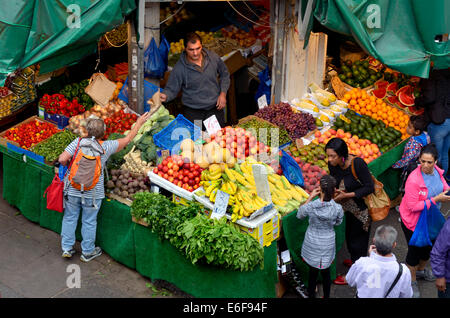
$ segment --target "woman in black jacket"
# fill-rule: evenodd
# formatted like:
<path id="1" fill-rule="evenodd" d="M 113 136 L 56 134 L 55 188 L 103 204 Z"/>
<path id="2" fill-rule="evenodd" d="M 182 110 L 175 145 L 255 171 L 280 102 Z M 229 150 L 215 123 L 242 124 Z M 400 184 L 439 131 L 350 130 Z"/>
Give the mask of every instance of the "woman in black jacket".
<path id="1" fill-rule="evenodd" d="M 346 226 L 346 242 L 348 250 L 351 256 L 351 262 L 347 260 L 344 263 L 349 266 L 362 256 L 366 256 L 369 243 L 371 220 L 368 210 L 363 198 L 368 195 L 374 192 L 374 183 L 370 172 L 367 165 L 364 160 L 348 153 L 348 148 L 344 140 L 337 138 L 333 138 L 326 144 L 325 148 L 328 159 L 328 165 L 330 173 L 336 180 L 337 194 L 334 199 L 337 203 L 341 204 L 345 212 Z M 344 280 L 340 275 L 335 281 L 336 284 L 345 284 Z M 352 172 L 352 160 L 355 168 L 356 179 Z"/>

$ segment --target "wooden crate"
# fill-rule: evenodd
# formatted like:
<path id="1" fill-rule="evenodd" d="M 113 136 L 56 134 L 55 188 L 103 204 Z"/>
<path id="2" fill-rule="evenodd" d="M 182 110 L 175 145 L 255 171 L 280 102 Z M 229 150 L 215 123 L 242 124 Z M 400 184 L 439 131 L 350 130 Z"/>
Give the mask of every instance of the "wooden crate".
<path id="1" fill-rule="evenodd" d="M 7 131 L 13 128 L 15 128 L 23 124 L 37 120 L 42 123 L 48 123 L 52 125 L 54 125 L 54 124 L 44 120 L 36 115 L 33 116 L 5 130 L 0 133 L 0 144 L 6 147 L 7 147 L 7 143 L 9 143 L 18 147 L 21 148 L 19 144 L 16 142 L 8 139 L 4 137 Z M 59 128 L 58 131 L 60 131 Z M 45 140 L 41 141 L 42 142 Z M 34 145 L 35 146 L 38 144 Z"/>

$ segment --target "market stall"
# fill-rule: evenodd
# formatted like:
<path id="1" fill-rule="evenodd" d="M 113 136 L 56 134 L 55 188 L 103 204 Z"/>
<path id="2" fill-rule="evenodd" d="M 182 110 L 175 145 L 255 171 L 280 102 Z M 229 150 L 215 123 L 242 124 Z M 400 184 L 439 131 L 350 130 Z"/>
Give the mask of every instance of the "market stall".
<path id="1" fill-rule="evenodd" d="M 269 12 L 245 5 L 254 20 L 239 20 L 235 8 L 225 11 L 223 25 L 214 20 L 215 28 L 197 13 L 194 4 L 185 7 L 172 2 L 161 7 L 162 30 L 169 42 L 167 71 L 162 78 L 147 78 L 144 82 L 144 109 L 151 111 L 151 116 L 128 146 L 107 161 L 106 194 L 98 219 L 97 244 L 114 259 L 151 279 L 164 279 L 195 297 L 281 297 L 280 287 L 287 272 L 280 265 L 281 245 L 285 245 L 306 284 L 308 271 L 299 254 L 309 221 L 296 219 L 296 211 L 306 200 L 328 168 L 324 146 L 331 138 L 338 137 L 346 141 L 351 153 L 364 159 L 373 175 L 381 182 L 392 201 L 398 197 L 400 171 L 391 166 L 401 158 L 408 136 L 406 132 L 409 116 L 424 111 L 415 107 L 414 100 L 419 91 L 418 78 L 390 69 L 364 52 L 348 54 L 343 51 L 338 63 L 327 62 L 327 70 L 317 81 L 308 81 L 301 95 L 284 100 L 265 99 L 256 104 L 257 94 L 251 95 L 255 108 L 247 107 L 244 114 L 238 112 L 240 101 L 237 91 L 242 71 L 247 68 L 247 76 L 267 85 L 260 75 L 272 67 L 270 38 Z M 127 134 L 140 115 L 131 105 L 134 101 L 132 68 L 125 60 L 111 57 L 128 43 L 128 25 L 124 23 L 100 37 L 96 68 L 84 68 L 78 72 L 63 71 L 69 78 L 61 81 L 55 75 L 48 78 L 35 67 L 39 81 L 37 95 L 31 82 L 26 84 L 31 68 L 17 74 L 6 84 L 27 98 L 37 98 L 36 115 L 0 132 L 0 148 L 3 158 L 3 198 L 31 221 L 57 233 L 61 232 L 62 214 L 47 209 L 43 194 L 57 172 L 54 165 L 60 153 L 78 136 L 86 136 L 86 121 L 90 118 L 102 118 L 106 126 L 105 141 L 120 138 Z M 184 47 L 178 28 L 199 32 L 204 40 L 204 46 L 220 55 L 233 75 L 229 99 L 228 126 L 221 127 L 210 122 L 205 132 L 178 113 L 181 109 L 160 103 L 157 82 L 162 86 Z M 340 250 L 344 243 L 345 221 L 336 229 L 336 251 Z M 332 279 L 336 278 L 336 263 L 331 266 Z M 324 44 L 319 41 L 315 47 L 311 43 L 312 52 Z M 82 239 L 79 226 L 76 239 Z"/>

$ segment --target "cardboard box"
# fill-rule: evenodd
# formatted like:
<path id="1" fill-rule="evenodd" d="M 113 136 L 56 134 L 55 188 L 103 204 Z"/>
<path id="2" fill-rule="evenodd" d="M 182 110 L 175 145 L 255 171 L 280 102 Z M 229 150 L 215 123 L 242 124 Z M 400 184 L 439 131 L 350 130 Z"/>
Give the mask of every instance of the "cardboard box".
<path id="1" fill-rule="evenodd" d="M 246 59 L 244 58 L 239 50 L 238 50 L 231 52 L 223 57 L 222 58 L 227 67 L 230 74 L 231 75 L 233 74 L 244 66 L 247 65 Z"/>
<path id="2" fill-rule="evenodd" d="M 172 195 L 172 200 L 175 204 L 187 206 L 189 204 L 189 200 L 186 199 L 179 196 L 175 194 Z"/>
<path id="3" fill-rule="evenodd" d="M 259 241 L 262 246 L 270 246 L 273 241 L 277 240 L 280 234 L 280 226 L 279 228 L 280 221 L 280 217 L 278 213 L 267 221 L 261 224 L 254 228 L 247 227 L 240 225 L 238 225 L 241 231 L 248 234 L 254 238 Z"/>

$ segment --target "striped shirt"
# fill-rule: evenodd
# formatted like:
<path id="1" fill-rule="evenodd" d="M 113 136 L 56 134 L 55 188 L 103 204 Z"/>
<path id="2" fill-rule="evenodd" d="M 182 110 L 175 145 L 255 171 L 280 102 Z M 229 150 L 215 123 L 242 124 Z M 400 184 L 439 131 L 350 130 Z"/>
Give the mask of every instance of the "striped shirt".
<path id="1" fill-rule="evenodd" d="M 102 147 L 106 152 L 101 156 L 101 160 L 102 168 L 101 175 L 98 182 L 92 190 L 86 191 L 84 193 L 84 198 L 92 198 L 95 190 L 95 199 L 102 199 L 105 197 L 104 184 L 104 167 L 108 158 L 117 151 L 119 144 L 117 140 L 109 140 L 102 143 Z M 77 138 L 69 144 L 65 150 L 73 157 L 75 153 L 77 146 L 79 138 Z M 81 197 L 81 192 L 73 187 L 69 181 L 68 195 L 79 197 Z M 69 173 L 67 173 L 65 179 L 67 180 Z"/>
<path id="2" fill-rule="evenodd" d="M 335 242 L 335 234 L 334 227 L 342 223 L 344 214 L 342 207 L 333 200 L 327 202 L 323 202 L 319 199 L 300 206 L 297 213 L 297 218 L 302 219 L 308 216 L 309 218 L 309 225 L 306 232 L 301 251 L 302 258 L 311 266 L 320 269 L 325 269 L 329 267 L 333 261 L 336 253 Z"/>

